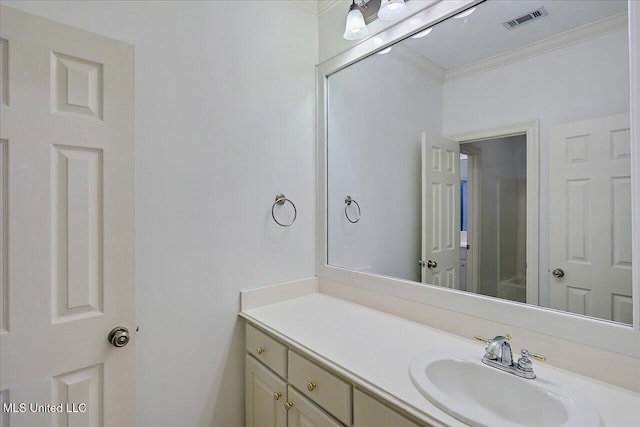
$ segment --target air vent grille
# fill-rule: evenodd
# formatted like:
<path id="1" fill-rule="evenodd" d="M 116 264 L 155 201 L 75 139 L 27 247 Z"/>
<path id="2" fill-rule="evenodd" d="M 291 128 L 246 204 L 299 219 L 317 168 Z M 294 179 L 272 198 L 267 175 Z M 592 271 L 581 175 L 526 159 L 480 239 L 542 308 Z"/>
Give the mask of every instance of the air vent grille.
<path id="1" fill-rule="evenodd" d="M 540 8 L 502 23 L 507 30 L 511 30 L 522 25 L 544 17 L 549 15 L 547 11 L 546 11 L 544 7 L 540 7 Z"/>

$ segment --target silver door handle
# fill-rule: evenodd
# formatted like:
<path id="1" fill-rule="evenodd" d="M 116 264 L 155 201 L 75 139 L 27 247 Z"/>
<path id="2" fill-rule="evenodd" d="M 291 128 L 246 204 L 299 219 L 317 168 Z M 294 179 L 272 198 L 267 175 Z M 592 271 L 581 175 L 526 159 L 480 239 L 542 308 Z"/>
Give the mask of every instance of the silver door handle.
<path id="1" fill-rule="evenodd" d="M 436 268 L 437 266 L 437 262 L 430 260 L 428 260 L 427 263 L 427 267 L 430 268 Z"/>
<path id="2" fill-rule="evenodd" d="M 421 267 L 425 267 L 426 263 L 422 260 L 420 259 L 418 262 L 419 266 Z"/>
<path id="3" fill-rule="evenodd" d="M 126 327 L 122 326 L 118 326 L 111 330 L 108 336 L 108 340 L 113 346 L 118 348 L 126 346 L 130 340 L 130 336 L 129 331 Z"/>
<path id="4" fill-rule="evenodd" d="M 556 278 L 561 278 L 565 276 L 565 274 L 564 270 L 560 269 L 561 268 L 557 268 L 552 271 L 552 275 Z"/>

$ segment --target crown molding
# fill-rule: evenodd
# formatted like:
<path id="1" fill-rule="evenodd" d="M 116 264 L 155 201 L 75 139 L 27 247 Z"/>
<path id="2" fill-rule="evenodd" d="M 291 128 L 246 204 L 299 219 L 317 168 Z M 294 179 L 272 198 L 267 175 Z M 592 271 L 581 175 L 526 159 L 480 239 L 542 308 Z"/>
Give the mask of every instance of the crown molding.
<path id="1" fill-rule="evenodd" d="M 388 54 L 393 57 L 429 76 L 436 79 L 438 82 L 443 83 L 446 75 L 446 70 L 414 50 L 400 43 L 401 44 L 394 45 L 392 49 Z"/>
<path id="2" fill-rule="evenodd" d="M 288 0 L 288 1 L 301 8 L 318 16 L 323 13 L 337 5 L 345 2 L 345 0 Z M 348 4 L 347 4 L 345 10 L 348 10 Z"/>
<path id="3" fill-rule="evenodd" d="M 473 63 L 451 69 L 446 72 L 445 80 L 450 81 L 466 77 L 484 72 L 518 62 L 542 54 L 569 46 L 596 37 L 622 29 L 627 28 L 628 22 L 628 15 L 626 11 L 585 25 L 520 47 Z"/>
<path id="4" fill-rule="evenodd" d="M 349 9 L 348 8 L 348 4 L 347 4 L 342 0 L 317 0 L 317 14 L 321 14 L 338 5 L 338 4 L 345 3 L 347 7 L 345 10 Z"/>

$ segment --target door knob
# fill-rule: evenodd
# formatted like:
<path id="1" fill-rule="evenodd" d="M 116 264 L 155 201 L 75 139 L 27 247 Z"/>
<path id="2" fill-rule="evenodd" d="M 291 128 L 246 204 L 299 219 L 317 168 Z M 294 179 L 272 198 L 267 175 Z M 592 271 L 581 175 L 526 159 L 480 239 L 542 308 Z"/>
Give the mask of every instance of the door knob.
<path id="1" fill-rule="evenodd" d="M 427 264 L 422 260 L 421 259 L 418 261 L 418 265 L 421 267 L 423 267 Z"/>
<path id="2" fill-rule="evenodd" d="M 108 336 L 108 341 L 115 347 L 124 347 L 130 341 L 130 337 L 129 332 L 127 328 L 123 326 L 118 326 L 111 330 Z"/>
<path id="3" fill-rule="evenodd" d="M 561 269 L 559 268 L 557 268 L 552 271 L 552 275 L 556 278 L 561 278 L 565 276 L 565 272 Z"/>
<path id="4" fill-rule="evenodd" d="M 430 260 L 428 260 L 426 265 L 427 265 L 428 268 L 436 268 L 437 266 L 437 262 Z"/>

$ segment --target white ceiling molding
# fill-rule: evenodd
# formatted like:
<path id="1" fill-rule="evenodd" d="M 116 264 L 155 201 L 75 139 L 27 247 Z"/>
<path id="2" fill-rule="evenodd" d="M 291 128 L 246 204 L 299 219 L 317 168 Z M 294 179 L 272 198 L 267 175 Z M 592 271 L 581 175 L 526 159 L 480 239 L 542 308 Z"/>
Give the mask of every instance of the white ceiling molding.
<path id="1" fill-rule="evenodd" d="M 317 0 L 317 14 L 321 14 L 339 4 L 345 4 L 345 11 L 349 9 L 348 8 L 349 4 L 345 3 L 344 0 Z"/>
<path id="2" fill-rule="evenodd" d="M 449 81 L 477 74 L 527 59 L 528 58 L 559 49 L 599 36 L 619 30 L 627 28 L 628 22 L 628 16 L 626 11 L 612 16 L 544 39 L 482 60 L 446 71 L 445 80 Z"/>
<path id="3" fill-rule="evenodd" d="M 393 57 L 429 76 L 434 78 L 440 83 L 444 82 L 446 74 L 446 70 L 414 50 L 401 43 L 393 46 L 392 50 L 387 54 Z"/>
<path id="4" fill-rule="evenodd" d="M 349 4 L 346 3 L 345 0 L 288 0 L 292 3 L 314 14 L 315 15 L 319 15 L 337 5 L 343 3 L 345 4 L 345 11 L 348 11 Z"/>

